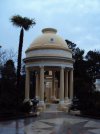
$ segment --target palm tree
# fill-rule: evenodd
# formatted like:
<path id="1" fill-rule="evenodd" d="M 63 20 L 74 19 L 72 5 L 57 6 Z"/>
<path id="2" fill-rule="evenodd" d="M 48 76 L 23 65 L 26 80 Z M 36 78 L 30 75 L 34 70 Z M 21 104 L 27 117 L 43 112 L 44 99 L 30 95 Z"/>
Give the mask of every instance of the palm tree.
<path id="1" fill-rule="evenodd" d="M 20 32 L 19 41 L 18 55 L 17 68 L 17 87 L 19 90 L 20 86 L 20 77 L 21 65 L 22 51 L 23 44 L 24 30 L 27 30 L 25 31 L 29 30 L 30 27 L 36 24 L 34 19 L 30 19 L 26 17 L 23 17 L 19 15 L 16 15 L 11 17 L 11 21 L 13 24 L 13 25 L 21 28 Z"/>

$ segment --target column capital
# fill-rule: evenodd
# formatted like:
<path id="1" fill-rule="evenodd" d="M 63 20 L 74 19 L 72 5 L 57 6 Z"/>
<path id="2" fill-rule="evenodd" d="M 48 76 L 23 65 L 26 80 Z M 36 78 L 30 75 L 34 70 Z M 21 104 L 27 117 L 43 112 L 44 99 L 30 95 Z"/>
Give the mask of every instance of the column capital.
<path id="1" fill-rule="evenodd" d="M 70 72 L 68 71 L 70 70 L 65 70 L 66 73 Z"/>
<path id="2" fill-rule="evenodd" d="M 59 68 L 64 69 L 65 69 L 65 66 L 62 66 Z"/>
<path id="3" fill-rule="evenodd" d="M 44 68 L 44 66 L 39 66 L 40 68 Z"/>

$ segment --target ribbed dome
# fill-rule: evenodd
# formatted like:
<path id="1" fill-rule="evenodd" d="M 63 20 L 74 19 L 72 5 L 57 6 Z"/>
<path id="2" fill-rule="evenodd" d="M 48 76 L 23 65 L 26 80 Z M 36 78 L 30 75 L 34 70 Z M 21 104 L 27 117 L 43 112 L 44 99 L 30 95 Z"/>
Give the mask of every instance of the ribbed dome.
<path id="1" fill-rule="evenodd" d="M 28 51 L 36 49 L 47 48 L 62 49 L 68 49 L 67 42 L 66 44 L 65 40 L 63 40 L 60 36 L 56 34 L 57 32 L 57 30 L 52 28 L 46 28 L 42 30 L 42 32 L 43 34 L 35 39 L 31 44 L 29 48 L 26 50 Z"/>

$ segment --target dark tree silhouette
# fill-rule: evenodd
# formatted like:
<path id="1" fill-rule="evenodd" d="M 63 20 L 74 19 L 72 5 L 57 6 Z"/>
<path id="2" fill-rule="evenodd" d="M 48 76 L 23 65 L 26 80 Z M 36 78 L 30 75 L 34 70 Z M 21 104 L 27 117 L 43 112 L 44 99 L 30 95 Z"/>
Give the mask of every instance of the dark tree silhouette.
<path id="1" fill-rule="evenodd" d="M 91 77 L 95 80 L 98 76 L 100 79 L 100 52 L 98 51 L 89 51 L 86 55 L 85 57 L 88 63 L 88 70 L 87 71 L 90 77 Z"/>
<path id="2" fill-rule="evenodd" d="M 15 86 L 16 80 L 16 73 L 14 63 L 12 60 L 8 60 L 4 66 L 2 68 L 1 72 L 2 76 L 0 80 L 1 84 L 0 95 L 0 109 L 4 109 L 3 108 L 7 110 L 11 110 L 10 109 L 14 107 L 12 106 L 16 106 L 16 90 Z"/>

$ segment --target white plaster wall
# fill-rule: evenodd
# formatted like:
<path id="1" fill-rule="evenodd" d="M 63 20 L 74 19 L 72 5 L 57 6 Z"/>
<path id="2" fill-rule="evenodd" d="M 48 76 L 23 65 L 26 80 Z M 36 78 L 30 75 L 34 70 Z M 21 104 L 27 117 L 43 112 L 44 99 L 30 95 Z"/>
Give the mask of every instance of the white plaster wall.
<path id="1" fill-rule="evenodd" d="M 63 50 L 49 49 L 43 49 L 41 50 L 36 50 L 30 51 L 26 53 L 26 58 L 31 57 L 32 57 L 36 56 L 34 57 L 39 56 L 54 56 L 55 57 L 56 56 L 61 57 L 72 58 L 72 53 L 69 51 Z"/>

